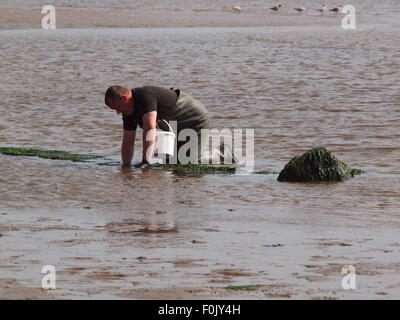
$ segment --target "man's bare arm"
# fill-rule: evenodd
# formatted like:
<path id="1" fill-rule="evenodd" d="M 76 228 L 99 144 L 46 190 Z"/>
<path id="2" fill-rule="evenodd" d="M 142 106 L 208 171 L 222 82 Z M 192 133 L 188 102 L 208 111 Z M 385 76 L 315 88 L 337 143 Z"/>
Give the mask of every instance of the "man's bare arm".
<path id="1" fill-rule="evenodd" d="M 143 152 L 142 161 L 145 161 L 150 162 L 152 157 L 155 144 L 156 132 L 156 125 L 157 113 L 156 111 L 152 111 L 143 115 Z"/>
<path id="2" fill-rule="evenodd" d="M 121 151 L 122 160 L 123 164 L 130 164 L 133 158 L 134 144 L 136 133 L 135 129 L 131 131 L 127 130 L 124 130 L 123 135 L 123 137 Z"/>

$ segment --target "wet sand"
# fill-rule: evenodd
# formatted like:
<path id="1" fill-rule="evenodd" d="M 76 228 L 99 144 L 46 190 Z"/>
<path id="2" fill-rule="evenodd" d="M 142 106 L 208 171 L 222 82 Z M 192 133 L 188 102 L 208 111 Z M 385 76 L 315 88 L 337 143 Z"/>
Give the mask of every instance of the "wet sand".
<path id="1" fill-rule="evenodd" d="M 142 9 L 138 10 L 130 9 L 98 9 L 82 8 L 78 9 L 56 8 L 56 28 L 139 28 L 182 27 L 234 27 L 267 26 L 311 26 L 315 25 L 320 26 L 338 25 L 340 22 L 340 15 L 334 14 L 321 16 L 311 15 L 299 15 L 294 13 L 282 14 L 274 14 L 267 11 L 259 13 L 249 12 L 243 12 L 238 14 L 229 9 L 223 9 L 219 11 L 205 10 L 190 10 L 176 9 L 172 10 L 162 9 Z M 0 8 L 0 29 L 20 29 L 41 28 L 41 23 L 43 16 L 40 9 L 32 9 Z"/>
<path id="2" fill-rule="evenodd" d="M 400 294 L 399 227 L 398 115 L 398 76 L 389 62 L 396 58 L 396 30 L 388 34 L 373 26 L 370 33 L 361 31 L 353 38 L 334 30 L 318 31 L 318 26 L 339 25 L 340 18 L 332 14 L 327 16 L 246 12 L 235 14 L 230 9 L 220 11 L 170 10 L 57 9 L 57 28 L 99 28 L 95 30 L 67 30 L 44 37 L 41 31 L 4 31 L 4 59 L 8 64 L 3 79 L 3 104 L 16 106 L 18 112 L 6 113 L 0 124 L 2 145 L 38 146 L 81 152 L 97 152 L 118 157 L 121 136 L 119 119 L 101 109 L 104 85 L 113 82 L 130 82 L 127 75 L 147 75 L 134 81 L 169 83 L 175 78 L 211 106 L 214 126 L 223 128 L 228 122 L 237 127 L 247 127 L 252 115 L 242 116 L 242 107 L 254 109 L 258 125 L 256 138 L 258 169 L 280 170 L 291 157 L 313 146 L 324 144 L 347 163 L 366 170 L 367 174 L 341 184 L 278 184 L 275 177 L 181 177 L 157 173 L 77 166 L 71 163 L 1 156 L 0 247 L 0 299 L 127 299 L 398 299 Z M 40 29 L 42 16 L 39 9 L 0 9 L 0 29 Z M 159 30 L 152 33 L 145 29 L 113 31 L 101 28 L 172 27 L 288 26 L 316 26 L 310 30 L 282 30 L 276 34 L 269 30 L 248 30 L 237 38 L 238 30 Z M 346 291 L 341 288 L 342 267 L 350 264 L 356 267 L 357 290 Z M 41 267 L 54 264 L 57 274 L 57 290 L 42 290 Z M 231 285 L 253 285 L 256 290 L 228 290 Z M 101 41 L 105 35 L 115 40 L 105 49 Z M 137 39 L 131 46 L 122 46 L 127 36 Z M 134 66 L 119 67 L 119 61 L 135 62 Z M 88 97 L 79 92 L 80 86 L 93 93 Z M 23 119 L 30 119 L 33 124 L 28 131 Z M 62 96 L 48 94 L 55 86 Z M 170 66 L 161 76 L 159 71 L 167 62 Z M 94 110 L 100 115 L 97 120 L 89 116 Z M 235 112 L 227 116 L 223 111 L 227 108 Z M 65 113 L 68 105 L 76 112 Z M 143 190 L 151 190 L 151 196 L 144 195 Z M 359 49 L 352 45 L 359 40 Z"/>
<path id="3" fill-rule="evenodd" d="M 396 241 L 396 226 L 385 226 L 385 235 L 363 228 L 357 231 L 357 238 L 347 232 L 354 227 L 343 230 L 341 236 L 336 228 L 335 236 L 316 232 L 302 238 L 301 243 L 296 243 L 295 230 L 304 227 L 295 222 L 276 225 L 270 224 L 268 232 L 278 231 L 273 242 L 260 244 L 256 240 L 248 249 L 248 267 L 242 262 L 240 252 L 235 252 L 235 243 L 239 238 L 256 237 L 260 230 L 229 230 L 229 224 L 222 222 L 220 228 L 177 226 L 173 228 L 159 226 L 145 227 L 129 218 L 121 219 L 127 213 L 115 212 L 108 214 L 88 206 L 83 209 L 50 211 L 37 210 L 1 212 L 2 220 L 0 227 L 2 250 L 0 265 L 2 280 L 0 295 L 3 299 L 225 299 L 398 299 L 400 287 L 398 279 L 400 264 L 397 259 L 400 243 Z M 347 291 L 341 288 L 342 267 L 351 261 L 355 265 L 357 289 Z M 41 290 L 41 268 L 48 263 L 56 267 L 56 290 Z M 220 258 L 218 245 L 224 242 L 231 249 Z M 250 285 L 252 290 L 230 290 L 231 285 Z M 163 239 L 175 238 L 176 243 L 174 247 L 163 246 Z M 261 246 L 265 256 L 251 254 Z"/>

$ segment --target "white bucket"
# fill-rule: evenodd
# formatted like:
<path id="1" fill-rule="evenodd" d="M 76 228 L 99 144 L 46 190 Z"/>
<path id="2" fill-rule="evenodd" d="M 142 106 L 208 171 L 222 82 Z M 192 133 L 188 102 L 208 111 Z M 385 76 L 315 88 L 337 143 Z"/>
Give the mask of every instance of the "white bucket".
<path id="1" fill-rule="evenodd" d="M 175 133 L 171 132 L 158 130 L 156 132 L 157 135 L 154 154 L 168 154 L 173 156 L 174 154 Z"/>

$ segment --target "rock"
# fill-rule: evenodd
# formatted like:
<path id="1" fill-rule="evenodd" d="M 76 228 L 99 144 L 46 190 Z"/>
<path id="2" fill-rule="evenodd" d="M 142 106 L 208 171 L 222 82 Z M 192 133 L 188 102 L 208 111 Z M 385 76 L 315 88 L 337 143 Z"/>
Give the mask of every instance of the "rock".
<path id="1" fill-rule="evenodd" d="M 354 176 L 355 171 L 347 166 L 346 164 L 340 161 L 325 148 L 323 147 L 316 147 L 306 152 L 300 156 L 295 157 L 289 161 L 281 171 L 278 177 L 278 181 L 283 182 L 298 182 L 321 181 L 342 181 L 350 177 Z"/>

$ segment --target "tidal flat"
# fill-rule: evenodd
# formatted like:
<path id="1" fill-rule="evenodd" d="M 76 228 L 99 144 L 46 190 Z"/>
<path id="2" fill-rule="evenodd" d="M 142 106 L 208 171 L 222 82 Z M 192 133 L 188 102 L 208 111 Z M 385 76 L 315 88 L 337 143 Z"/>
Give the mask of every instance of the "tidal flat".
<path id="1" fill-rule="evenodd" d="M 265 2 L 258 1 L 251 12 L 233 13 L 227 2 L 217 13 L 192 11 L 203 9 L 200 2 L 185 1 L 186 9 L 173 10 L 154 23 L 161 14 L 146 19 L 151 13 L 169 8 L 149 9 L 138 21 L 126 14 L 123 19 L 109 15 L 108 9 L 87 8 L 99 12 L 92 16 L 83 7 L 58 16 L 59 29 L 48 32 L 40 28 L 40 13 L 31 12 L 28 19 L 16 12 L 4 15 L 0 37 L 2 69 L 0 93 L 1 99 L 0 146 L 34 146 L 47 150 L 68 150 L 78 154 L 108 155 L 111 160 L 95 159 L 85 162 L 59 161 L 41 158 L 0 155 L 0 256 L 0 298 L 115 299 L 215 299 L 398 299 L 400 287 L 398 278 L 400 185 L 399 74 L 392 66 L 399 63 L 400 41 L 398 9 L 393 10 L 393 1 L 382 0 L 378 7 L 373 1 L 355 0 L 360 16 L 356 31 L 344 31 L 337 15 L 321 16 L 310 12 L 300 16 L 292 12 L 273 15 L 264 11 Z M 114 82 L 131 87 L 152 84 L 179 88 L 199 99 L 209 110 L 212 128 L 254 128 L 255 172 L 267 170 L 274 174 L 247 175 L 229 174 L 182 175 L 162 170 L 135 170 L 119 166 L 122 129 L 121 118 L 104 106 L 104 90 Z M 278 183 L 276 174 L 295 156 L 322 144 L 349 167 L 364 169 L 366 173 L 339 183 Z M 57 275 L 57 290 L 41 290 L 43 265 L 54 265 Z M 342 289 L 343 266 L 355 267 L 357 290 Z M 134 163 L 141 161 L 141 137 L 139 133 L 135 142 Z M 228 290 L 228 286 L 256 286 L 257 290 Z M 16 26 L 13 17 L 22 22 Z"/>

